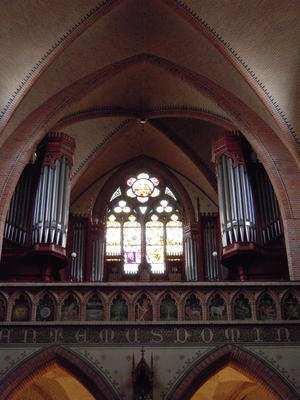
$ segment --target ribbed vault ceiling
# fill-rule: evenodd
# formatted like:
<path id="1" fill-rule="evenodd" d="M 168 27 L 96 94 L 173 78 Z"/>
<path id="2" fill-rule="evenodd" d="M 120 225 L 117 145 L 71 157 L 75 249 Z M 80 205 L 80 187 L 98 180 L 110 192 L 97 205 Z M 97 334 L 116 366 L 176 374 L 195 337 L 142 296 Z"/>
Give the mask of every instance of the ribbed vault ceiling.
<path id="1" fill-rule="evenodd" d="M 246 105 L 277 133 L 286 146 L 296 152 L 295 133 L 300 122 L 299 107 L 300 95 L 297 82 L 299 59 L 299 2 L 295 0 L 282 1 L 254 0 L 250 3 L 239 0 L 202 1 L 194 0 L 179 1 L 167 0 L 120 0 L 83 2 L 79 0 L 24 2 L 20 0 L 9 2 L 5 0 L 0 18 L 1 55 L 0 72 L 0 103 L 3 107 L 0 145 L 19 127 L 34 120 L 42 108 L 49 111 L 46 129 L 61 130 L 77 139 L 73 180 L 73 198 L 86 191 L 99 176 L 132 158 L 144 155 L 155 159 L 173 168 L 201 187 L 211 198 L 216 199 L 215 181 L 211 157 L 211 141 L 227 129 L 234 130 L 234 122 L 239 116 L 230 111 L 225 97 L 216 103 L 206 78 Z M 202 78 L 202 89 L 196 82 L 195 76 Z M 147 124 L 139 124 L 140 117 L 148 119 Z"/>

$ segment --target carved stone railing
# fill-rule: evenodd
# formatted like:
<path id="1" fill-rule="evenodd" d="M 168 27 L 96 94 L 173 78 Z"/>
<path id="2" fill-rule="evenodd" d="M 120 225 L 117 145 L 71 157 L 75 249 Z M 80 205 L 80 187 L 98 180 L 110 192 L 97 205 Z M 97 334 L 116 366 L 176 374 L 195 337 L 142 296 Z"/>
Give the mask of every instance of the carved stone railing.
<path id="1" fill-rule="evenodd" d="M 10 283 L 0 284 L 0 344 L 10 343 L 29 344 L 35 343 L 45 345 L 56 343 L 108 345 L 136 344 L 151 345 L 169 345 L 184 344 L 188 345 L 211 344 L 228 342 L 257 343 L 300 342 L 300 283 L 295 282 L 265 283 L 232 283 L 228 282 L 202 283 L 162 283 L 122 282 L 124 283 L 80 284 L 48 283 L 40 284 L 36 283 L 26 284 Z"/>
<path id="2" fill-rule="evenodd" d="M 124 322 L 147 323 L 164 322 L 177 323 L 195 322 L 193 323 L 216 322 L 257 323 L 283 321 L 294 321 L 300 319 L 300 283 L 295 282 L 263 283 L 240 282 L 190 283 L 166 283 L 128 282 L 114 283 L 91 283 L 82 284 L 48 283 L 10 283 L 0 284 L 0 319 L 4 325 L 9 324 L 65 324 L 71 322 L 75 324 L 92 323 L 99 324 Z"/>

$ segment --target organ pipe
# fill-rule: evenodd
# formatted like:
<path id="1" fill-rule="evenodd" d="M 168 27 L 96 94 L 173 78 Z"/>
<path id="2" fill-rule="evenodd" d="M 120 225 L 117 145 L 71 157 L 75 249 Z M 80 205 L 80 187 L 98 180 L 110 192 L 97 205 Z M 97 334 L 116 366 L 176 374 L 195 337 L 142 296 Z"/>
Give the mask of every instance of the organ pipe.
<path id="1" fill-rule="evenodd" d="M 201 280 L 201 276 L 200 253 L 201 250 L 200 231 L 198 224 L 185 227 L 184 238 L 185 265 L 186 277 L 188 281 L 197 281 Z"/>
<path id="2" fill-rule="evenodd" d="M 6 219 L 4 233 L 4 238 L 22 245 L 27 244 L 30 239 L 30 229 L 31 203 L 34 180 L 33 176 L 34 168 L 32 165 L 28 165 L 24 170 L 19 180 L 12 198 L 10 204 Z"/>
<path id="3" fill-rule="evenodd" d="M 86 253 L 86 240 L 87 232 L 85 220 L 82 218 L 74 217 L 73 230 L 73 239 L 72 252 L 74 255 L 71 260 L 70 277 L 71 281 L 78 282 L 82 282 L 84 278 L 84 273 Z"/>
<path id="4" fill-rule="evenodd" d="M 75 144 L 74 139 L 62 133 L 49 133 L 43 143 L 40 151 L 44 153 L 44 157 L 36 194 L 33 221 L 33 225 L 32 240 L 34 244 L 46 244 L 57 245 L 63 248 L 66 247 L 70 194 L 70 172 L 72 167 Z"/>
<path id="5" fill-rule="evenodd" d="M 105 248 L 104 227 L 99 223 L 98 219 L 94 219 L 91 223 L 90 231 L 91 243 L 91 263 L 92 261 L 91 270 L 91 281 L 97 282 L 98 281 L 103 281 L 104 273 L 104 268 Z"/>
<path id="6" fill-rule="evenodd" d="M 201 214 L 201 223 L 203 234 L 204 261 L 205 263 L 204 267 L 205 275 L 205 279 L 211 281 L 215 281 L 222 280 L 223 276 L 222 272 L 222 268 L 220 264 L 218 240 L 218 214 L 211 214 Z"/>
<path id="7" fill-rule="evenodd" d="M 216 167 L 218 186 L 222 242 L 223 248 L 237 244 L 252 244 L 256 242 L 256 225 L 253 195 L 244 157 L 238 136 L 228 135 L 216 141 L 214 145 L 213 157 Z"/>
<path id="8" fill-rule="evenodd" d="M 278 203 L 271 183 L 263 167 L 257 163 L 255 178 L 257 191 L 256 191 L 259 215 L 260 217 L 260 239 L 263 245 L 268 243 L 279 238 L 283 236 L 283 230 L 280 212 Z"/>

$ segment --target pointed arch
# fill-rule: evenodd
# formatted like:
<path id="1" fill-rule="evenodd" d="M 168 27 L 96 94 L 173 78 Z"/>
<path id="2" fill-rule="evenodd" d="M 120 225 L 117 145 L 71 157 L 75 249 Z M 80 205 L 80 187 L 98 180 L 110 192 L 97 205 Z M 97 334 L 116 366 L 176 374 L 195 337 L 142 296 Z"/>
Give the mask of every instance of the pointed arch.
<path id="1" fill-rule="evenodd" d="M 72 291 L 73 292 L 70 292 L 66 293 L 61 302 L 60 312 L 61 316 L 60 314 L 62 320 L 80 320 L 82 311 L 81 307 L 82 303 L 81 299 L 78 295 L 78 294 Z"/>
<path id="2" fill-rule="evenodd" d="M 92 364 L 85 360 L 76 353 L 70 350 L 60 346 L 52 346 L 35 353 L 25 360 L 18 366 L 9 373 L 5 377 L 1 384 L 1 395 L 3 400 L 9 400 L 13 392 L 21 385 L 23 381 L 29 378 L 33 375 L 39 372 L 39 370 L 52 363 L 56 363 L 68 371 L 93 395 L 96 400 L 115 400 L 120 399 L 120 396 L 115 388 L 110 384 L 106 378 L 100 371 L 96 370 Z"/>
<path id="3" fill-rule="evenodd" d="M 166 395 L 165 400 L 188 400 L 196 392 L 198 388 L 217 372 L 226 366 L 232 365 L 246 375 L 254 377 L 262 386 L 271 391 L 282 400 L 297 400 L 298 396 L 295 389 L 284 377 L 264 360 L 255 355 L 249 351 L 234 345 L 225 345 L 206 353 L 191 365 L 188 369 L 176 382 Z"/>
<path id="4" fill-rule="evenodd" d="M 138 321 L 152 321 L 154 317 L 154 308 L 152 296 L 146 291 L 140 291 L 135 298 L 133 306 L 134 310 L 134 319 Z"/>
<path id="5" fill-rule="evenodd" d="M 56 294 L 46 290 L 39 294 L 36 305 L 36 320 L 39 321 L 53 321 L 57 319 L 58 315 L 58 300 Z"/>
<path id="6" fill-rule="evenodd" d="M 6 213 L 18 179 L 36 144 L 51 127 L 51 119 L 60 109 L 60 113 L 69 104 L 74 102 L 90 91 L 91 87 L 99 86 L 133 65 L 149 63 L 157 66 L 171 74 L 188 83 L 188 85 L 205 94 L 231 116 L 238 129 L 243 133 L 261 160 L 273 185 L 280 207 L 284 225 L 291 280 L 296 280 L 300 275 L 299 263 L 300 251 L 296 245 L 296 233 L 300 223 L 300 212 L 298 198 L 298 193 L 295 189 L 294 182 L 299 178 L 299 168 L 291 152 L 280 139 L 275 131 L 270 128 L 255 112 L 233 94 L 206 77 L 163 58 L 150 54 L 140 53 L 107 66 L 82 78 L 56 94 L 31 113 L 16 129 L 2 147 L 3 153 L 7 154 L 6 160 L 3 164 L 3 176 L 0 182 L 1 191 L 0 204 L 0 234 L 2 235 Z M 18 138 L 18 146 L 13 145 L 15 138 Z"/>
<path id="7" fill-rule="evenodd" d="M 25 291 L 20 291 L 22 292 L 17 292 L 13 297 L 13 299 L 11 311 L 11 321 L 19 322 L 30 321 L 32 316 L 33 305 L 32 296 Z"/>
<path id="8" fill-rule="evenodd" d="M 209 320 L 227 320 L 228 318 L 228 306 L 226 297 L 222 291 L 220 290 L 216 290 L 211 294 L 207 300 L 206 305 Z"/>

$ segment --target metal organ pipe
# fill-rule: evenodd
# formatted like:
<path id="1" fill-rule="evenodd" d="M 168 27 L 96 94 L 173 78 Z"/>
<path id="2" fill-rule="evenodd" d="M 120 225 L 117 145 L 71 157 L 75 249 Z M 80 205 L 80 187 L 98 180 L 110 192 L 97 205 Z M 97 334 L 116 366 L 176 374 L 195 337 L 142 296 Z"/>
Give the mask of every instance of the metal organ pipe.
<path id="1" fill-rule="evenodd" d="M 62 133 L 49 133 L 41 146 L 44 156 L 35 202 L 32 239 L 34 244 L 46 244 L 57 245 L 63 248 L 66 248 L 67 231 L 70 195 L 70 172 L 73 161 L 73 155 L 75 147 L 74 139 Z"/>
<path id="2" fill-rule="evenodd" d="M 261 220 L 261 232 L 260 239 L 262 244 L 266 244 L 271 241 L 275 240 L 283 235 L 283 230 L 281 216 L 278 203 L 271 183 L 264 169 L 261 165 L 257 164 L 256 172 L 255 176 L 257 191 L 258 209 Z"/>
<path id="3" fill-rule="evenodd" d="M 24 170 L 17 184 L 14 194 L 11 200 L 5 223 L 4 235 L 5 239 L 15 242 L 21 245 L 25 245 L 30 239 L 29 234 L 30 230 L 31 200 L 33 189 L 33 165 L 28 165 Z"/>
<path id="4" fill-rule="evenodd" d="M 71 258 L 71 266 L 70 275 L 71 281 L 79 282 L 83 282 L 85 264 L 86 250 L 86 224 L 82 218 L 78 218 L 74 217 L 75 221 L 73 227 L 73 240 L 72 253 L 76 253 L 76 257 Z"/>
<path id="5" fill-rule="evenodd" d="M 228 135 L 216 141 L 214 145 L 213 158 L 216 165 L 220 211 L 221 230 L 223 247 L 231 246 L 235 243 L 252 243 L 256 242 L 256 225 L 253 196 L 245 161 L 243 155 L 238 136 Z"/>
<path id="6" fill-rule="evenodd" d="M 195 225 L 191 226 L 185 228 L 184 248 L 185 252 L 185 265 L 186 277 L 188 281 L 198 281 L 200 277 L 199 276 L 199 254 L 200 250 L 199 248 L 200 242 L 199 227 L 196 223 Z"/>
<path id="7" fill-rule="evenodd" d="M 92 261 L 91 280 L 95 282 L 99 281 L 103 281 L 104 273 L 104 268 L 105 246 L 105 242 L 103 236 L 103 231 L 96 230 L 98 234 L 94 234 L 92 240 Z"/>
<path id="8" fill-rule="evenodd" d="M 201 224 L 203 232 L 204 257 L 205 263 L 204 269 L 205 271 L 205 279 L 211 281 L 217 281 L 222 279 L 222 273 L 218 251 L 219 250 L 217 242 L 218 222 L 218 214 L 201 214 Z M 213 253 L 216 252 L 216 255 Z"/>

